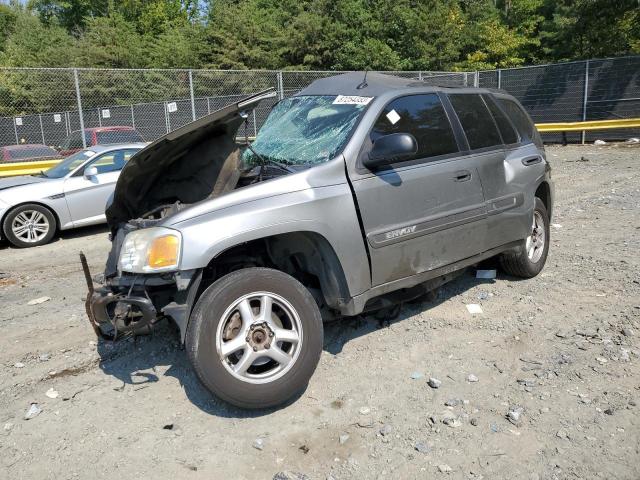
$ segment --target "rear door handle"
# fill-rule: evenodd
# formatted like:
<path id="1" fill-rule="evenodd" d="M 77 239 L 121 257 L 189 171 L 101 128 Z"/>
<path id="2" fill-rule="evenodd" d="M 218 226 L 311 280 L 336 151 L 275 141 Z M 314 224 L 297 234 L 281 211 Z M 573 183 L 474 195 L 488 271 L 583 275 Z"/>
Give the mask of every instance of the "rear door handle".
<path id="1" fill-rule="evenodd" d="M 454 174 L 454 181 L 458 182 L 462 182 L 467 181 L 471 179 L 471 172 L 464 170 L 463 171 L 459 171 Z"/>
<path id="2" fill-rule="evenodd" d="M 527 157 L 523 159 L 522 160 L 522 164 L 526 166 L 529 166 L 537 164 L 542 162 L 542 158 L 539 156 L 533 156 L 531 157 Z"/>

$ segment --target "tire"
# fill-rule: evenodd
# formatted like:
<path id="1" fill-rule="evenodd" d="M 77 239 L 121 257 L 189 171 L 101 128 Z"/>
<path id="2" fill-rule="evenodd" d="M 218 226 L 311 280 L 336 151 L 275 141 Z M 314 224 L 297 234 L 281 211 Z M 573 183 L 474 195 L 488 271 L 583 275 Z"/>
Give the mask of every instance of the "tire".
<path id="1" fill-rule="evenodd" d="M 264 268 L 246 268 L 231 273 L 219 279 L 204 291 L 195 306 L 188 325 L 185 342 L 188 357 L 199 379 L 209 391 L 230 404 L 246 409 L 267 408 L 283 404 L 305 389 L 318 364 L 323 344 L 323 326 L 319 308 L 309 291 L 293 277 L 276 270 Z M 283 342 L 277 339 L 294 340 L 297 334 L 299 341 Z M 272 312 L 264 318 L 265 312 Z M 283 352 L 289 359 L 282 357 Z"/>
<path id="2" fill-rule="evenodd" d="M 47 208 L 38 204 L 25 204 L 17 207 L 9 212 L 5 218 L 2 225 L 5 238 L 14 246 L 20 248 L 25 248 L 43 245 L 51 241 L 57 229 L 57 222 L 52 212 Z"/>
<path id="3" fill-rule="evenodd" d="M 532 278 L 539 274 L 543 268 L 547 258 L 550 241 L 550 230 L 548 213 L 544 204 L 540 198 L 535 197 L 534 216 L 531 235 L 522 241 L 522 245 L 515 251 L 502 254 L 500 258 L 500 263 L 503 270 L 507 273 L 514 276 L 524 278 Z M 535 242 L 542 240 L 542 245 L 535 247 Z"/>

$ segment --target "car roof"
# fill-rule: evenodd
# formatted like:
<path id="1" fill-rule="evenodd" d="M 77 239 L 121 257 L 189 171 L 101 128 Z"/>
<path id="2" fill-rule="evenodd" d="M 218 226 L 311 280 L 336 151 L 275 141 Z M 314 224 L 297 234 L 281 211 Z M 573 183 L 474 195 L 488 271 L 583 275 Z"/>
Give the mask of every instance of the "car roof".
<path id="1" fill-rule="evenodd" d="M 118 131 L 135 131 L 134 127 L 128 126 L 104 126 L 102 127 L 93 127 L 85 128 L 85 131 L 92 132 Z"/>
<path id="2" fill-rule="evenodd" d="M 149 142 L 137 142 L 133 143 L 122 143 L 118 144 L 96 145 L 88 147 L 83 150 L 91 151 L 97 153 L 102 153 L 113 150 L 124 149 L 140 149 L 145 147 Z"/>
<path id="3" fill-rule="evenodd" d="M 409 78 L 372 72 L 366 72 L 366 81 L 364 72 L 350 72 L 316 80 L 296 95 L 346 95 L 372 97 L 380 96 L 389 92 L 416 90 L 416 93 L 421 92 L 454 91 L 458 93 L 490 93 L 489 89 L 470 87 L 451 87 L 432 85 L 433 77 L 429 78 L 429 83 L 416 78 Z"/>
<path id="4" fill-rule="evenodd" d="M 43 144 L 21 144 L 19 145 L 11 145 L 3 146 L 2 148 L 8 151 L 15 151 L 27 149 L 34 149 L 36 148 L 41 149 L 43 148 L 50 149 L 52 148 L 48 146 Z"/>

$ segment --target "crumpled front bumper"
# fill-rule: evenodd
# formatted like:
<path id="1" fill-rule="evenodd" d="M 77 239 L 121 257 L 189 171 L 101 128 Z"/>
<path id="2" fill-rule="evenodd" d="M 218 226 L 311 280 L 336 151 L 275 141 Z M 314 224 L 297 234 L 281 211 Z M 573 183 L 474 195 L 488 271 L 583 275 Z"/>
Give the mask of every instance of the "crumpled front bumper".
<path id="1" fill-rule="evenodd" d="M 80 252 L 80 258 L 88 290 L 85 308 L 89 321 L 97 336 L 106 340 L 116 340 L 129 335 L 149 334 L 157 322 L 168 317 L 175 321 L 181 331 L 183 340 L 186 333 L 186 325 L 200 284 L 202 272 L 198 270 L 179 272 L 170 275 L 114 277 L 102 286 L 96 288 L 90 273 L 86 257 Z"/>

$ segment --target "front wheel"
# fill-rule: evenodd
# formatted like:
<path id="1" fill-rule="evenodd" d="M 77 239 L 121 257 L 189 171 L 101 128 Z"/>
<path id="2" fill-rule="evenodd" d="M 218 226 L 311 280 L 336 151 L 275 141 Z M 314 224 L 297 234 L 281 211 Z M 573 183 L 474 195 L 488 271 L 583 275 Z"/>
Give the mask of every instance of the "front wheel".
<path id="1" fill-rule="evenodd" d="M 185 340 L 188 356 L 201 382 L 213 393 L 229 403 L 244 408 L 266 408 L 284 403 L 305 388 L 319 361 L 323 343 L 323 325 L 318 307 L 309 291 L 293 277 L 279 271 L 265 268 L 248 268 L 233 272 L 219 279 L 204 291 L 196 305 L 190 319 Z"/>
<path id="2" fill-rule="evenodd" d="M 549 219 L 547 210 L 544 204 L 540 198 L 535 197 L 535 202 L 531 230 L 529 236 L 523 241 L 519 249 L 515 252 L 509 252 L 505 253 L 500 257 L 500 261 L 502 268 L 505 272 L 514 276 L 525 278 L 532 278 L 539 274 L 545 264 L 548 253 L 550 238 Z"/>
<path id="3" fill-rule="evenodd" d="M 43 245 L 49 242 L 53 237 L 56 231 L 56 221 L 54 216 L 48 208 L 38 204 L 24 204 L 9 212 L 2 225 L 4 234 L 8 241 L 16 247 L 23 248 Z"/>

